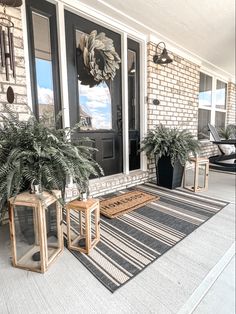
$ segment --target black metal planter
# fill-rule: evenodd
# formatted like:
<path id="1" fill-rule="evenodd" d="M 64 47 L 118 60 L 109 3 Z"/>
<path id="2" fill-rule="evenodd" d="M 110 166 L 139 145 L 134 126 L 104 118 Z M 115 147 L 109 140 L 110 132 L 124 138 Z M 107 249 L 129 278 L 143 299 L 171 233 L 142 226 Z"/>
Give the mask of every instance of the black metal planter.
<path id="1" fill-rule="evenodd" d="M 172 167 L 170 157 L 168 156 L 162 156 L 156 163 L 156 167 L 157 185 L 171 189 L 173 189 L 181 186 L 184 168 L 180 163 L 178 160 L 176 162 L 174 166 L 175 167 Z"/>

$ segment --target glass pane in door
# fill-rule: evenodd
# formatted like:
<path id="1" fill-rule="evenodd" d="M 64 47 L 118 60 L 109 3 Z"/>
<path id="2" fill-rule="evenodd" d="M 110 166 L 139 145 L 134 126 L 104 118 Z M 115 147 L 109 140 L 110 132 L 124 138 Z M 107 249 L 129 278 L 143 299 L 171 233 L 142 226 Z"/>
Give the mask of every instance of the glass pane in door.
<path id="1" fill-rule="evenodd" d="M 101 130 L 99 129 L 112 130 L 112 111 L 111 96 L 110 89 L 107 82 L 102 82 L 94 86 L 88 85 L 89 75 L 92 80 L 92 76 L 89 74 L 89 70 L 84 66 L 83 60 L 82 55 L 77 58 L 77 66 L 79 69 L 78 82 L 79 100 L 80 108 L 79 112 L 80 116 L 79 119 L 82 123 L 81 130 Z M 79 43 L 82 32 L 76 30 L 76 47 L 79 47 Z"/>

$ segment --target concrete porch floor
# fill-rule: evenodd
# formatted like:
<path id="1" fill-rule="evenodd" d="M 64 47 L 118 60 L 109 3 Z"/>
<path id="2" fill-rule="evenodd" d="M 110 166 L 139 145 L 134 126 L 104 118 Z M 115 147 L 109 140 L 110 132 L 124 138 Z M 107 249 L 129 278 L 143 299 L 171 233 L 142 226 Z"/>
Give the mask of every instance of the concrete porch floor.
<path id="1" fill-rule="evenodd" d="M 226 207 L 170 250 L 124 286 L 112 294 L 67 250 L 59 257 L 46 274 L 42 275 L 13 268 L 10 263 L 10 246 L 7 228 L 0 228 L 0 314 L 11 313 L 87 313 L 150 313 L 167 314 L 171 313 L 218 314 L 235 314 L 235 245 L 235 175 L 210 171 L 209 191 L 200 194 L 228 201 L 230 202 Z"/>

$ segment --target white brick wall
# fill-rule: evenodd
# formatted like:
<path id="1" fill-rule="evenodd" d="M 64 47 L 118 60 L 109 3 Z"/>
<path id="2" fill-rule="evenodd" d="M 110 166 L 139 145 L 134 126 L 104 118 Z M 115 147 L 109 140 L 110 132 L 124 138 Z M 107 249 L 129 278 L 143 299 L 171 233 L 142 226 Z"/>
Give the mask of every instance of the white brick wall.
<path id="1" fill-rule="evenodd" d="M 148 172 L 140 171 L 142 170 L 138 170 L 136 171 L 132 171 L 129 175 L 119 174 L 106 177 L 97 178 L 92 180 L 90 180 L 89 188 L 89 192 L 90 196 L 96 197 L 102 195 L 115 192 L 124 189 L 146 182 L 148 179 Z M 68 201 L 69 200 L 76 198 L 78 196 L 78 192 L 77 192 L 75 187 L 71 187 L 73 188 L 68 188 L 66 192 L 67 193 L 66 197 Z"/>
<path id="2" fill-rule="evenodd" d="M 13 32 L 14 36 L 14 48 L 15 56 L 16 74 L 16 78 L 13 78 L 10 70 L 10 80 L 6 82 L 5 68 L 0 67 L 0 110 L 2 113 L 4 109 L 3 105 L 7 103 L 7 99 L 6 92 L 9 86 L 13 88 L 15 95 L 15 99 L 14 103 L 9 107 L 13 110 L 19 114 L 20 118 L 24 119 L 28 117 L 27 99 L 26 84 L 25 63 L 24 59 L 23 36 L 21 17 L 21 13 L 20 8 L 11 8 L 7 7 L 6 12 L 9 19 L 13 22 L 15 27 Z M 0 14 L 2 17 L 2 12 Z"/>
<path id="3" fill-rule="evenodd" d="M 200 68 L 199 66 L 179 56 L 172 53 L 173 61 L 172 63 L 164 65 L 158 65 L 153 63 L 153 57 L 156 52 L 156 44 L 149 42 L 147 46 L 147 53 L 148 57 L 147 66 L 147 82 L 148 104 L 147 110 L 148 114 L 148 130 L 153 129 L 160 123 L 169 127 L 178 127 L 181 129 L 187 129 L 197 137 L 198 121 L 198 100 L 199 90 Z M 227 121 L 227 124 L 235 122 L 235 84 L 229 82 L 228 87 Z M 201 156 L 207 157 L 219 154 L 218 147 L 209 141 L 205 142 L 201 142 Z M 148 167 L 151 179 L 155 177 L 155 161 L 153 159 L 149 161 Z M 161 104 L 157 105 L 153 104 L 153 100 L 159 100 Z"/>
<path id="4" fill-rule="evenodd" d="M 156 45 L 149 41 L 147 49 L 148 49 L 148 62 L 147 66 L 148 72 L 147 86 L 148 96 L 148 129 L 152 129 L 157 125 L 161 123 L 166 126 L 175 127 L 186 128 L 193 132 L 193 134 L 197 134 L 198 95 L 199 77 L 199 66 L 187 60 L 176 55 L 173 56 L 174 61 L 172 63 L 165 65 L 160 65 L 154 64 L 153 60 L 156 50 Z M 160 101 L 160 105 L 154 105 L 153 102 L 156 98 Z"/>
<path id="5" fill-rule="evenodd" d="M 148 51 L 148 56 L 147 73 L 148 77 L 147 81 L 148 103 L 148 130 L 153 129 L 160 123 L 169 127 L 178 127 L 181 129 L 187 129 L 197 136 L 198 114 L 198 103 L 199 81 L 199 66 L 177 55 L 170 54 L 173 58 L 173 62 L 165 65 L 158 65 L 153 63 L 153 57 L 156 52 L 156 44 L 149 42 L 147 47 Z M 150 177 L 155 177 L 155 162 L 154 159 L 149 161 L 148 168 L 150 172 Z M 155 99 L 160 101 L 159 105 L 152 104 Z"/>
<path id="6" fill-rule="evenodd" d="M 228 101 L 227 112 L 227 124 L 235 124 L 236 122 L 236 84 L 229 82 L 228 85 L 228 93 L 227 97 Z"/>

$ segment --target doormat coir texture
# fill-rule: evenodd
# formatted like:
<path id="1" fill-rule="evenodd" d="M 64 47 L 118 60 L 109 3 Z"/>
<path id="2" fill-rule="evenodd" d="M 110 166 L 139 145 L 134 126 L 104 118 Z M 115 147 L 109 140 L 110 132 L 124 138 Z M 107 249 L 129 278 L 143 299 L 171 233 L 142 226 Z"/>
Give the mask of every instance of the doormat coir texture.
<path id="1" fill-rule="evenodd" d="M 100 213 L 105 216 L 109 218 L 113 218 L 121 216 L 127 213 L 143 206 L 148 203 L 154 201 L 154 199 L 156 201 L 160 198 L 156 195 L 153 195 L 149 193 L 147 193 L 143 191 L 133 190 L 135 191 L 127 192 L 125 193 L 120 195 L 111 197 L 100 202 Z"/>

